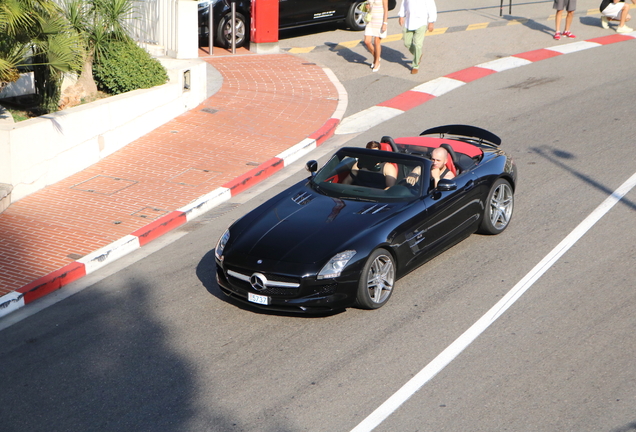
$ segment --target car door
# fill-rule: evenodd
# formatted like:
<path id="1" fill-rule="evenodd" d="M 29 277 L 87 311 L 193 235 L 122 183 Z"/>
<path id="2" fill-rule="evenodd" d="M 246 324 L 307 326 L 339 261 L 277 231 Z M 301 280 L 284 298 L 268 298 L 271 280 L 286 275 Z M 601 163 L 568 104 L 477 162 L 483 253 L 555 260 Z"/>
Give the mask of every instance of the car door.
<path id="1" fill-rule="evenodd" d="M 280 28 L 300 26 L 310 24 L 315 22 L 328 21 L 334 17 L 338 8 L 338 4 L 343 2 L 343 0 L 280 0 L 279 7 L 279 12 Z"/>
<path id="2" fill-rule="evenodd" d="M 434 190 L 424 199 L 427 210 L 430 214 L 429 225 L 425 228 L 428 235 L 425 247 L 432 251 L 447 246 L 456 239 L 475 227 L 483 210 L 483 204 L 474 172 L 467 172 L 451 180 L 456 184 L 455 190 L 447 191 Z"/>
<path id="3" fill-rule="evenodd" d="M 401 226 L 402 234 L 398 253 L 408 266 L 417 264 L 450 245 L 460 237 L 472 231 L 476 225 L 483 210 L 483 205 L 478 188 L 475 182 L 475 175 L 471 172 L 467 172 L 453 179 L 457 189 L 449 191 L 442 191 L 434 190 L 428 193 L 415 204 L 410 214 L 409 221 Z M 431 173 L 429 167 L 427 173 Z"/>

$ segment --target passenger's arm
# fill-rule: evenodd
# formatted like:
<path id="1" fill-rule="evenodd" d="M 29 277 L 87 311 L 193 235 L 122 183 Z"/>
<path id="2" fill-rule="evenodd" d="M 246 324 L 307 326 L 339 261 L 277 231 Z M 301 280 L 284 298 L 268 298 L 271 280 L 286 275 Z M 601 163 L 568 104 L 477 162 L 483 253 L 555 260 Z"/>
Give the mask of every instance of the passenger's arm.
<path id="1" fill-rule="evenodd" d="M 383 173 L 385 177 L 386 185 L 387 189 L 395 185 L 397 181 L 397 168 L 396 164 L 390 163 L 386 163 L 384 164 Z"/>

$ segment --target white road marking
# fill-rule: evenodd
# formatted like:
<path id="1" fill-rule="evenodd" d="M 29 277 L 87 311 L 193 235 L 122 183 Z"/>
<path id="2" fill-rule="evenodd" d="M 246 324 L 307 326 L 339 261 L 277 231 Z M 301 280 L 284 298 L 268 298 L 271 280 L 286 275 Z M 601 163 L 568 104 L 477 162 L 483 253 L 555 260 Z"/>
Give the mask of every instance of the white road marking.
<path id="1" fill-rule="evenodd" d="M 483 316 L 401 388 L 352 430 L 351 432 L 364 432 L 371 431 L 395 411 L 424 385 L 440 372 L 477 338 L 509 308 L 564 254 L 636 185 L 636 172 L 605 200 L 541 261 Z"/>
<path id="2" fill-rule="evenodd" d="M 453 90 L 462 86 L 466 84 L 465 82 L 450 78 L 446 77 L 440 77 L 419 85 L 413 88 L 412 91 L 415 91 L 429 94 L 438 97 Z"/>
<path id="3" fill-rule="evenodd" d="M 404 111 L 393 108 L 381 106 L 373 106 L 350 116 L 344 119 L 337 128 L 335 132 L 336 135 L 342 135 L 354 133 L 360 133 L 368 130 L 372 127 L 397 116 L 403 114 Z"/>
<path id="4" fill-rule="evenodd" d="M 546 49 L 562 53 L 563 54 L 567 54 L 584 50 L 588 49 L 602 46 L 601 44 L 593 42 L 585 41 L 577 42 L 559 46 L 550 47 Z"/>
<path id="5" fill-rule="evenodd" d="M 527 65 L 534 62 L 524 59 L 518 57 L 510 56 L 491 61 L 477 65 L 479 67 L 493 70 L 497 72 L 501 72 L 510 69 Z"/>

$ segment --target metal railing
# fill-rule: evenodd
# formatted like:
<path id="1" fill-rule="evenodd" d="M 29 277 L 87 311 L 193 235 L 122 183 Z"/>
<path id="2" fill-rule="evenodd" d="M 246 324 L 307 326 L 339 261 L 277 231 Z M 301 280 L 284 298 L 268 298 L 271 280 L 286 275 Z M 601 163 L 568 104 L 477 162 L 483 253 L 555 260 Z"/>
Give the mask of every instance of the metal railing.
<path id="1" fill-rule="evenodd" d="M 165 48 L 167 55 L 174 56 L 178 49 L 178 11 L 177 6 L 178 0 L 135 0 L 135 13 L 129 21 L 128 28 L 132 37 L 139 43 L 161 46 Z"/>
<path id="2" fill-rule="evenodd" d="M 127 28 L 134 40 L 141 44 L 157 45 L 165 49 L 166 54 L 172 57 L 176 57 L 178 50 L 179 31 L 178 26 L 179 21 L 178 10 L 178 4 L 180 0 L 133 0 L 134 8 L 135 11 L 128 21 Z M 64 0 L 53 0 L 62 6 Z M 196 23 L 197 17 L 193 16 L 191 20 Z M 198 0 L 190 0 L 195 2 Z"/>

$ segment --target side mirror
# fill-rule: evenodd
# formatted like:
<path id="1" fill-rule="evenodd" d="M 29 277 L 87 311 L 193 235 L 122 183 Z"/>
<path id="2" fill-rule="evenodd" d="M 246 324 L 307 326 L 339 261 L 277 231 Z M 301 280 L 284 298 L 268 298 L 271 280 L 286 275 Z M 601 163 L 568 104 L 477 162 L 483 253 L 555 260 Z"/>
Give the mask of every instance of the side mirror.
<path id="1" fill-rule="evenodd" d="M 306 170 L 311 173 L 312 176 L 315 175 L 316 171 L 317 171 L 318 165 L 317 161 L 313 160 L 311 160 L 306 163 Z"/>
<path id="2" fill-rule="evenodd" d="M 440 179 L 437 185 L 436 191 L 452 191 L 457 189 L 457 185 L 453 179 Z"/>

